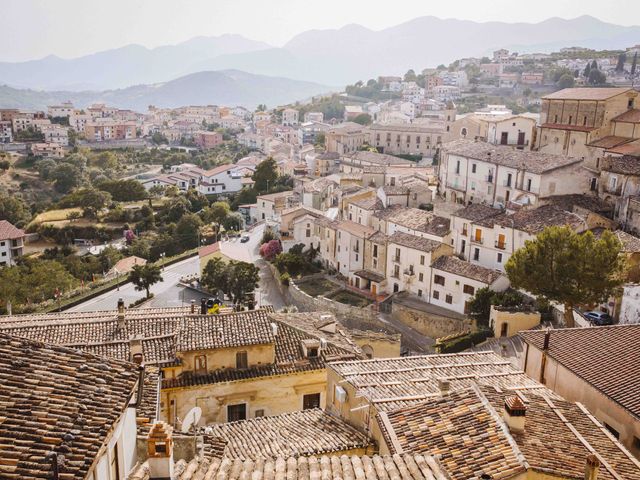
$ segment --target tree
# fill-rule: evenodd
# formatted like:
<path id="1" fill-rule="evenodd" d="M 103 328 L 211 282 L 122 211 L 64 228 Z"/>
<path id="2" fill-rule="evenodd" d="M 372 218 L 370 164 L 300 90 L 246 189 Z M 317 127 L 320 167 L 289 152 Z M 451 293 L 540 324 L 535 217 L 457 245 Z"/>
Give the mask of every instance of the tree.
<path id="1" fill-rule="evenodd" d="M 41 178 L 46 181 L 50 179 L 52 172 L 56 169 L 57 163 L 52 159 L 46 158 L 36 162 L 35 167 L 38 171 Z"/>
<path id="2" fill-rule="evenodd" d="M 20 131 L 16 132 L 15 136 L 15 140 L 21 142 L 23 141 L 28 142 L 36 142 L 44 140 L 44 134 L 34 128 L 34 127 L 30 126 Z"/>
<path id="3" fill-rule="evenodd" d="M 166 187 L 161 185 L 155 185 L 149 189 L 149 195 L 155 198 L 161 198 L 165 193 Z"/>
<path id="4" fill-rule="evenodd" d="M 70 208 L 75 207 L 92 208 L 98 211 L 102 209 L 111 202 L 111 194 L 92 188 L 81 188 L 67 195 L 60 200 L 57 205 L 60 208 Z"/>
<path id="5" fill-rule="evenodd" d="M 70 212 L 69 212 L 66 217 L 69 222 L 72 223 L 77 220 L 81 218 L 82 216 L 81 212 L 75 210 Z"/>
<path id="6" fill-rule="evenodd" d="M 599 68 L 597 63 L 595 59 L 591 62 L 591 70 L 598 70 Z"/>
<path id="7" fill-rule="evenodd" d="M 632 64 L 630 72 L 632 76 L 635 75 L 637 66 L 637 61 L 638 53 L 637 50 L 634 54 L 633 61 L 632 59 Z"/>
<path id="8" fill-rule="evenodd" d="M 169 142 L 166 136 L 159 132 L 155 132 L 152 136 L 151 139 L 152 143 L 156 144 L 154 145 L 168 144 Z"/>
<path id="9" fill-rule="evenodd" d="M 74 188 L 80 185 L 82 181 L 82 174 L 80 169 L 76 166 L 70 163 L 60 163 L 51 173 L 50 179 L 55 183 L 54 187 L 57 192 L 64 193 L 68 193 Z"/>
<path id="10" fill-rule="evenodd" d="M 218 201 L 213 203 L 207 208 L 203 211 L 203 220 L 208 223 L 222 224 L 230 212 L 230 207 L 228 203 L 224 201 Z"/>
<path id="11" fill-rule="evenodd" d="M 372 119 L 370 115 L 366 113 L 364 113 L 357 115 L 353 120 L 353 122 L 363 125 L 369 125 L 372 123 Z"/>
<path id="12" fill-rule="evenodd" d="M 231 230 L 240 231 L 242 228 L 244 223 L 244 219 L 242 215 L 237 212 L 232 212 L 223 220 L 222 224 L 225 230 Z"/>
<path id="13" fill-rule="evenodd" d="M 0 220 L 6 220 L 18 227 L 21 227 L 28 223 L 31 218 L 31 214 L 22 198 L 14 195 L 0 194 Z"/>
<path id="14" fill-rule="evenodd" d="M 199 216 L 192 213 L 190 213 L 183 216 L 179 221 L 176 226 L 175 234 L 178 244 L 185 250 L 198 247 L 199 237 L 199 231 L 203 223 Z"/>
<path id="15" fill-rule="evenodd" d="M 148 197 L 145 187 L 138 181 L 133 179 L 127 179 L 125 180 L 109 180 L 101 182 L 97 185 L 97 189 L 107 192 L 111 194 L 113 200 L 125 202 L 142 200 Z"/>
<path id="16" fill-rule="evenodd" d="M 470 316 L 475 319 L 478 325 L 484 327 L 488 327 L 490 316 L 491 306 L 514 307 L 523 304 L 523 296 L 518 292 L 514 290 L 509 290 L 502 292 L 495 292 L 488 287 L 484 287 L 476 291 L 474 296 L 469 301 L 469 308 Z"/>
<path id="17" fill-rule="evenodd" d="M 258 286 L 259 282 L 259 268 L 251 263 L 239 261 L 230 261 L 228 265 L 229 278 L 227 295 L 228 294 L 234 304 L 237 305 L 246 300 L 249 295 L 253 293 Z"/>
<path id="18" fill-rule="evenodd" d="M 574 86 L 575 82 L 573 75 L 567 74 L 563 74 L 558 81 L 558 86 L 563 89 L 566 88 L 570 88 Z"/>
<path id="19" fill-rule="evenodd" d="M 574 326 L 573 310 L 576 305 L 600 303 L 616 292 L 622 281 L 622 275 L 624 268 L 624 258 L 620 255 L 621 249 L 620 241 L 610 232 L 606 230 L 598 240 L 590 231 L 580 234 L 567 227 L 548 227 L 534 240 L 526 241 L 525 246 L 514 253 L 504 267 L 513 287 L 527 291 L 544 300 L 562 303 L 565 309 L 565 324 L 570 327 Z"/>
<path id="20" fill-rule="evenodd" d="M 588 78 L 591 70 L 591 64 L 589 63 L 587 63 L 583 72 L 583 76 L 586 78 Z"/>
<path id="21" fill-rule="evenodd" d="M 625 64 L 627 59 L 626 53 L 623 52 L 618 55 L 618 59 L 617 64 L 615 70 L 616 72 L 621 73 L 624 71 Z"/>
<path id="22" fill-rule="evenodd" d="M 414 70 L 413 69 L 409 69 L 405 74 L 404 77 L 404 81 L 407 82 L 416 81 L 417 77 Z"/>
<path id="23" fill-rule="evenodd" d="M 220 258 L 216 257 L 208 261 L 204 268 L 199 282 L 210 292 L 214 292 L 221 291 L 225 293 L 229 291 L 229 282 L 227 264 Z"/>
<path id="24" fill-rule="evenodd" d="M 314 145 L 317 146 L 323 147 L 325 145 L 326 139 L 326 134 L 323 132 L 318 132 L 315 138 Z"/>
<path id="25" fill-rule="evenodd" d="M 601 85 L 605 84 L 607 79 L 605 74 L 601 71 L 597 69 L 591 69 L 591 70 L 588 77 L 588 83 L 592 85 Z"/>
<path id="26" fill-rule="evenodd" d="M 161 274 L 160 267 L 152 264 L 147 264 L 143 265 L 134 265 L 129 276 L 129 281 L 135 285 L 135 289 L 139 291 L 146 291 L 146 298 L 150 298 L 150 287 L 155 284 L 163 280 Z"/>
<path id="27" fill-rule="evenodd" d="M 258 164 L 252 178 L 254 181 L 254 189 L 260 194 L 268 192 L 270 187 L 273 187 L 278 176 L 277 165 L 276 161 L 271 157 Z"/>

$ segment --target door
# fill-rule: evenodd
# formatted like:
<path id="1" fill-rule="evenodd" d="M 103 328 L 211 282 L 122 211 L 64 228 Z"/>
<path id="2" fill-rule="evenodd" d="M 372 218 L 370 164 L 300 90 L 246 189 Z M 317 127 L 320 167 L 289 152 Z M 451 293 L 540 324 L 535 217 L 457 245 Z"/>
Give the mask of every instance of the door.
<path id="1" fill-rule="evenodd" d="M 377 292 L 377 287 L 376 285 L 372 283 L 371 286 L 371 293 L 375 296 Z"/>
<path id="2" fill-rule="evenodd" d="M 500 144 L 503 145 L 507 145 L 508 143 L 508 132 L 502 132 L 501 135 L 501 139 Z"/>
<path id="3" fill-rule="evenodd" d="M 525 145 L 525 132 L 519 132 L 518 135 L 517 145 L 521 146 Z"/>
<path id="4" fill-rule="evenodd" d="M 475 242 L 478 243 L 482 243 L 482 232 L 480 229 L 476 229 L 475 232 Z"/>
<path id="5" fill-rule="evenodd" d="M 508 189 L 505 194 L 505 201 L 508 203 L 510 199 L 510 192 Z"/>
<path id="6" fill-rule="evenodd" d="M 465 253 L 466 245 L 466 241 L 464 238 L 461 242 L 461 246 L 460 253 L 464 254 Z"/>
<path id="7" fill-rule="evenodd" d="M 500 336 L 503 337 L 507 337 L 508 331 L 508 324 L 506 323 L 502 323 L 501 327 L 501 331 Z"/>
<path id="8" fill-rule="evenodd" d="M 505 247 L 505 235 L 503 234 L 499 234 L 498 237 L 497 248 L 502 249 L 506 248 Z"/>

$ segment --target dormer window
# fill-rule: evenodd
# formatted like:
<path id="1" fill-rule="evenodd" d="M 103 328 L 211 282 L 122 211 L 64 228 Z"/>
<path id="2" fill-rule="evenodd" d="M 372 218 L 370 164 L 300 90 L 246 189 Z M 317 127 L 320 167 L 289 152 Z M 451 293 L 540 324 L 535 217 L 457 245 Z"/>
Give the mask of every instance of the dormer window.
<path id="1" fill-rule="evenodd" d="M 207 362 L 206 355 L 199 355 L 195 357 L 195 369 L 196 373 L 206 373 L 207 371 Z"/>
<path id="2" fill-rule="evenodd" d="M 320 356 L 321 344 L 320 340 L 316 339 L 309 338 L 301 340 L 301 345 L 303 356 L 306 358 L 317 358 Z"/>
<path id="3" fill-rule="evenodd" d="M 310 358 L 317 358 L 319 355 L 319 348 L 315 347 L 309 347 L 307 351 L 307 357 Z"/>

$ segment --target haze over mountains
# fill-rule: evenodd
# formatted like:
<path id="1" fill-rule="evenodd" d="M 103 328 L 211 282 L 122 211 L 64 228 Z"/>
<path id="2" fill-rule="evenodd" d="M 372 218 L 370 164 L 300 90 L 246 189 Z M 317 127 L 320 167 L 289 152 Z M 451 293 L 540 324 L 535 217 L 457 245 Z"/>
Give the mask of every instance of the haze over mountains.
<path id="1" fill-rule="evenodd" d="M 237 35 L 225 35 L 218 37 L 198 37 L 180 44 L 149 49 L 135 44 L 74 59 L 61 59 L 52 55 L 40 60 L 17 63 L 0 63 L 0 83 L 14 87 L 47 90 L 107 90 L 168 81 L 200 71 L 237 70 L 254 74 L 280 77 L 281 82 L 290 79 L 314 82 L 322 86 L 317 93 L 327 90 L 322 85 L 340 86 L 384 74 L 399 74 L 410 68 L 418 69 L 450 62 L 460 57 L 488 55 L 494 49 L 505 47 L 522 52 L 547 52 L 574 45 L 599 49 L 624 48 L 640 42 L 640 26 L 626 27 L 606 23 L 588 16 L 567 20 L 552 18 L 536 24 L 492 22 L 483 23 L 427 16 L 418 18 L 380 31 L 374 31 L 358 25 L 349 25 L 336 30 L 313 30 L 301 33 L 279 48 Z M 245 91 L 246 99 L 242 104 L 251 104 L 250 91 Z M 273 80 L 260 79 L 268 84 L 274 88 Z M 118 98 L 130 97 L 119 92 Z M 167 99 L 167 104 L 173 104 L 173 99 Z"/>
<path id="2" fill-rule="evenodd" d="M 200 72 L 188 75 L 163 83 L 144 85 L 138 85 L 122 89 L 99 91 L 50 91 L 17 89 L 7 86 L 0 86 L 0 107 L 12 108 L 45 109 L 47 105 L 57 104 L 67 100 L 72 101 L 76 107 L 82 108 L 94 103 L 101 102 L 115 107 L 140 111 L 146 111 L 149 105 L 168 108 L 173 108 L 186 105 L 204 105 L 208 104 L 237 105 L 253 108 L 262 103 L 272 106 L 290 103 L 299 100 L 305 99 L 317 94 L 330 92 L 330 88 L 316 83 L 251 74 L 241 71 L 226 70 Z"/>

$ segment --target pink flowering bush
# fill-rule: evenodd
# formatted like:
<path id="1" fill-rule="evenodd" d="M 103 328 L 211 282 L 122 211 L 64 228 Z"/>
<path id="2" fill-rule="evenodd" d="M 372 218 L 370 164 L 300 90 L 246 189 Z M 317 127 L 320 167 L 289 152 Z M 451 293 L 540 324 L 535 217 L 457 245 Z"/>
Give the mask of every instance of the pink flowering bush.
<path id="1" fill-rule="evenodd" d="M 259 253 L 264 259 L 268 261 L 272 261 L 276 256 L 282 252 L 282 248 L 281 244 L 279 240 L 271 240 L 260 247 Z"/>

